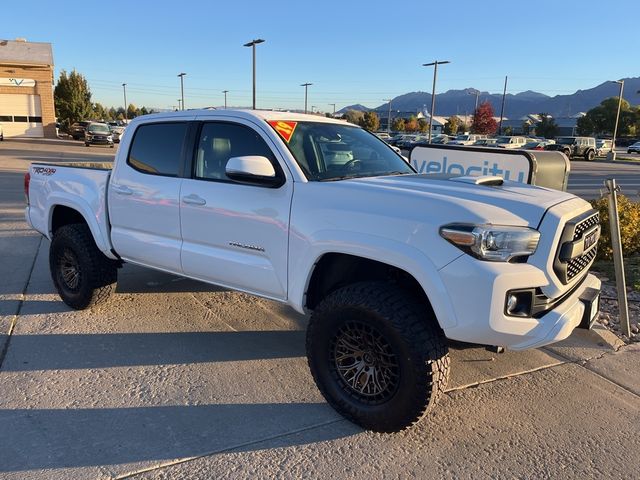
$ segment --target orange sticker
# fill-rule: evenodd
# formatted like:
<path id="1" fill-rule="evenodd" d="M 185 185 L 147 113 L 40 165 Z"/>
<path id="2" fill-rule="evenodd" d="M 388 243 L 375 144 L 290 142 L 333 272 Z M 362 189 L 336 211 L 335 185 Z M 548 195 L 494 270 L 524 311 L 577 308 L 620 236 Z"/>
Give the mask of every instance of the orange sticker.
<path id="1" fill-rule="evenodd" d="M 294 132 L 298 122 L 286 121 L 274 120 L 268 122 L 280 135 L 288 144 Z"/>

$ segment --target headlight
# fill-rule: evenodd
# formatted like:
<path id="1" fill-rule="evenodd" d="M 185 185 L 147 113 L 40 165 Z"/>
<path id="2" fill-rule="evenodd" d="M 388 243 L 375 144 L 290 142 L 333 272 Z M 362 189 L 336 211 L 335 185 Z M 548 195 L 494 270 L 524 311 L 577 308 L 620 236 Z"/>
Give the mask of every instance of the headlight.
<path id="1" fill-rule="evenodd" d="M 532 255 L 535 251 L 539 242 L 540 234 L 537 230 L 527 227 L 521 227 L 490 225 L 456 224 L 449 224 L 440 228 L 440 235 L 451 243 L 467 253 L 482 260 L 508 262 L 514 258 Z"/>
<path id="2" fill-rule="evenodd" d="M 107 138 L 108 140 L 112 140 L 113 136 L 112 138 L 112 135 L 108 135 Z"/>

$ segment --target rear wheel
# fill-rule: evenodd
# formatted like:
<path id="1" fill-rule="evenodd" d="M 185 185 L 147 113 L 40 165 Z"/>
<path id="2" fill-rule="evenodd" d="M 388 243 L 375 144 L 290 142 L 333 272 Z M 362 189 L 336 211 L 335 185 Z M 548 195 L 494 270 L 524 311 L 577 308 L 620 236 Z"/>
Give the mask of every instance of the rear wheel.
<path id="1" fill-rule="evenodd" d="M 55 233 L 51 244 L 49 256 L 50 269 L 53 282 L 62 300 L 69 306 L 75 309 L 84 309 L 106 301 L 115 289 L 117 280 L 117 263 L 113 260 L 109 259 L 97 248 L 87 224 L 70 224 L 59 228 Z"/>
<path id="2" fill-rule="evenodd" d="M 397 287 L 389 284 L 374 282 L 364 282 L 344 287 L 334 292 L 321 302 L 312 316 L 307 333 L 307 356 L 311 372 L 318 387 L 326 399 L 339 413 L 364 428 L 381 432 L 395 432 L 407 428 L 422 418 L 435 404 L 446 387 L 449 371 L 448 349 L 444 335 L 434 318 L 427 314 L 428 308 Z"/>

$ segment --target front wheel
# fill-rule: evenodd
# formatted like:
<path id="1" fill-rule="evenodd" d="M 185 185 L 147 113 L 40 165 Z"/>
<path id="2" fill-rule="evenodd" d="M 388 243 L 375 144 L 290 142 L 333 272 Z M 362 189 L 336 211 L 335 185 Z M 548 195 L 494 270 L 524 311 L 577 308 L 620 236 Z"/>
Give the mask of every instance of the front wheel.
<path id="1" fill-rule="evenodd" d="M 71 224 L 60 227 L 55 233 L 50 248 L 49 257 L 50 269 L 53 282 L 62 300 L 72 308 L 80 310 L 105 302 L 115 290 L 117 279 L 117 264 L 114 260 L 108 259 L 97 247 L 87 224 Z"/>
<path id="2" fill-rule="evenodd" d="M 446 387 L 449 373 L 449 356 L 445 337 L 429 309 L 396 286 L 377 282 L 364 282 L 347 286 L 334 292 L 323 300 L 312 315 L 307 332 L 307 356 L 310 369 L 317 386 L 330 405 L 345 417 L 364 428 L 380 432 L 397 432 L 411 426 L 419 420 L 434 406 Z"/>
<path id="3" fill-rule="evenodd" d="M 85 141 L 85 146 L 88 147 L 90 147 L 90 143 L 86 142 Z"/>
<path id="4" fill-rule="evenodd" d="M 596 156 L 594 150 L 589 150 L 585 153 L 584 157 L 586 161 L 592 161 L 594 160 Z"/>

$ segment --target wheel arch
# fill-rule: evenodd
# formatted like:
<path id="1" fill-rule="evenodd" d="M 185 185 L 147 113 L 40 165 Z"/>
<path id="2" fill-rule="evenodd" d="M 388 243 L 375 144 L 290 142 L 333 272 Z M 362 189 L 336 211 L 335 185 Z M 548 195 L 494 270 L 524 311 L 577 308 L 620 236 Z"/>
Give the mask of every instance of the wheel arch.
<path id="1" fill-rule="evenodd" d="M 441 281 L 436 269 L 426 258 L 421 262 L 411 260 L 398 264 L 380 261 L 360 254 L 333 251 L 324 253 L 317 258 L 310 270 L 300 305 L 303 311 L 312 311 L 325 296 L 346 285 L 363 281 L 377 281 L 384 280 L 398 285 L 420 298 L 424 303 L 427 309 L 433 314 L 442 329 L 456 324 L 455 314 L 444 285 Z"/>

